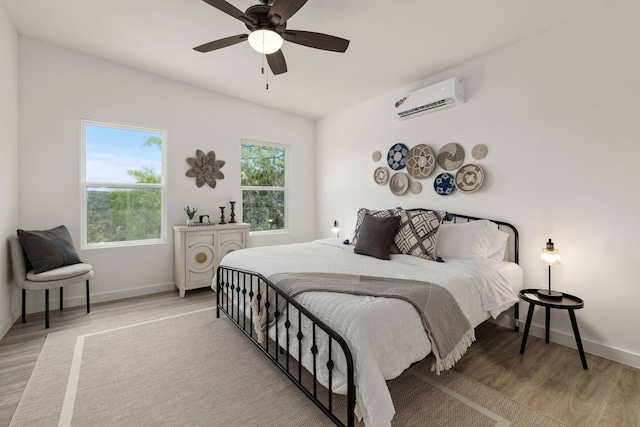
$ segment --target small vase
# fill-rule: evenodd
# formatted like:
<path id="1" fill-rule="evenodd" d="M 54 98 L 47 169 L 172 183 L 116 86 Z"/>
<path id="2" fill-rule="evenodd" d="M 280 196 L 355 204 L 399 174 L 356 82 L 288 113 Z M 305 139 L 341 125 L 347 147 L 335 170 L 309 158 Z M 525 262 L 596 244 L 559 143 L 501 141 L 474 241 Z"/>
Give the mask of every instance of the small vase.
<path id="1" fill-rule="evenodd" d="M 186 226 L 190 226 L 193 225 L 193 219 L 188 219 L 190 218 L 186 219 L 185 224 Z"/>

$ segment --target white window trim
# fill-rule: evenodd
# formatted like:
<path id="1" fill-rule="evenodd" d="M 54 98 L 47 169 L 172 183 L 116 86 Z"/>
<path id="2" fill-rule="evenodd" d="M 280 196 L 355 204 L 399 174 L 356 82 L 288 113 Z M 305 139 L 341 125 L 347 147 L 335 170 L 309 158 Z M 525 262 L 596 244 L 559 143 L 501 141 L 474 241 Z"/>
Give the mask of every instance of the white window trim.
<path id="1" fill-rule="evenodd" d="M 80 159 L 81 163 L 80 167 L 81 197 L 80 215 L 81 219 L 81 249 L 95 249 L 146 245 L 167 244 L 167 199 L 166 195 L 168 164 L 167 156 L 168 150 L 168 133 L 166 129 L 161 129 L 142 126 L 85 119 L 81 119 L 80 136 L 81 154 Z M 143 184 L 133 183 L 129 184 L 102 182 L 86 182 L 86 129 L 87 125 L 93 125 L 97 126 L 140 131 L 158 133 L 162 135 L 162 175 L 160 184 Z M 87 243 L 87 217 L 86 213 L 87 201 L 87 188 L 100 186 L 104 187 L 127 188 L 159 188 L 161 192 L 161 234 L 159 239 L 152 239 L 95 243 Z"/>
<path id="2" fill-rule="evenodd" d="M 241 200 L 243 199 L 242 194 L 245 190 L 248 191 L 254 190 L 263 191 L 271 191 L 275 190 L 280 191 L 284 190 L 285 208 L 285 215 L 284 228 L 277 230 L 250 231 L 249 236 L 257 236 L 279 234 L 285 234 L 290 233 L 291 214 L 290 203 L 290 189 L 289 185 L 290 181 L 290 168 L 291 146 L 287 144 L 281 144 L 254 140 L 246 139 L 241 139 L 240 149 L 243 144 L 261 145 L 264 146 L 281 148 L 285 148 L 285 182 L 284 187 L 243 186 L 241 186 Z M 243 162 L 241 158 L 239 162 Z"/>

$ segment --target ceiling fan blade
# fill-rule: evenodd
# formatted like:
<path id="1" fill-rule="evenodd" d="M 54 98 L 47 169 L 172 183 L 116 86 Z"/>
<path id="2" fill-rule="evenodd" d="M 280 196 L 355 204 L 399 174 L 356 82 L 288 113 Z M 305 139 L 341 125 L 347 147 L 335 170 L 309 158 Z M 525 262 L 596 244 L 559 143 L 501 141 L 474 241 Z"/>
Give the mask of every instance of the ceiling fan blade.
<path id="1" fill-rule="evenodd" d="M 266 55 L 269 66 L 275 76 L 276 75 L 281 74 L 287 72 L 287 68 L 285 59 L 281 49 L 275 52 L 276 53 Z"/>
<path id="2" fill-rule="evenodd" d="M 283 36 L 284 39 L 290 42 L 318 49 L 342 53 L 346 51 L 349 45 L 350 41 L 338 37 L 320 33 L 294 30 L 287 30 Z"/>
<path id="3" fill-rule="evenodd" d="M 286 21 L 298 11 L 308 0 L 274 0 L 267 17 L 271 22 L 272 24 L 277 25 L 283 24 Z"/>
<path id="4" fill-rule="evenodd" d="M 223 12 L 241 21 L 246 23 L 255 24 L 251 18 L 250 18 L 243 12 L 224 0 L 202 0 L 210 5 Z"/>
<path id="5" fill-rule="evenodd" d="M 194 50 L 204 53 L 208 52 L 233 45 L 244 41 L 248 39 L 248 34 L 241 34 L 214 41 L 195 47 Z"/>

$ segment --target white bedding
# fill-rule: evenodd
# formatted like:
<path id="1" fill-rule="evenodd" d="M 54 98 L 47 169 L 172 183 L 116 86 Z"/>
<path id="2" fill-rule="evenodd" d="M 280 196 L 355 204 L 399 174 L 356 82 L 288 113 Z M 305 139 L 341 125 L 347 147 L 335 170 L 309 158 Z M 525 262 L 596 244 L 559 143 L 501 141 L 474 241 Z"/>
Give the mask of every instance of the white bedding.
<path id="1" fill-rule="evenodd" d="M 444 264 L 405 255 L 392 255 L 389 262 L 353 253 L 353 246 L 343 245 L 339 239 L 326 239 L 308 243 L 247 249 L 230 253 L 222 260 L 221 265 L 258 272 L 267 278 L 273 274 L 287 272 L 332 272 L 428 281 L 445 287 L 449 290 L 474 327 L 490 317 L 495 317 L 518 301 L 515 291 L 522 288 L 522 271 L 517 264 L 505 262 L 447 260 Z M 322 292 L 307 292 L 295 299 L 342 336 L 346 341 L 353 355 L 355 367 L 356 400 L 356 414 L 368 426 L 390 426 L 395 410 L 385 381 L 395 378 L 413 363 L 423 359 L 431 352 L 431 346 L 418 313 L 409 303 L 398 299 L 360 296 Z M 334 359 L 336 363 L 333 378 L 333 391 L 346 394 L 346 369 L 343 355 L 334 342 Z M 328 386 L 328 374 L 324 365 L 327 359 L 327 340 L 319 339 L 318 380 Z M 313 366 L 309 340 L 303 340 L 303 365 L 311 371 Z M 280 342 L 285 342 L 284 316 L 279 325 Z M 303 322 L 302 330 L 306 337 L 310 335 L 310 327 Z M 297 355 L 296 340 L 291 340 L 291 354 Z M 268 333 L 275 340 L 275 327 Z M 291 306 L 290 319 L 297 318 Z"/>

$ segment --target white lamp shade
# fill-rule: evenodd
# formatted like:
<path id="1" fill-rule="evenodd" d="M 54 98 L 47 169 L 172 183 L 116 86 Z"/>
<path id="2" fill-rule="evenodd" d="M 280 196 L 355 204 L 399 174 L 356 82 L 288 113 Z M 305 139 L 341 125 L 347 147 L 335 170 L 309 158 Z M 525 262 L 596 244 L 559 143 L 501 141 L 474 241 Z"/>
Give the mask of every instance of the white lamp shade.
<path id="1" fill-rule="evenodd" d="M 557 265 L 561 263 L 561 256 L 558 249 L 550 250 L 546 248 L 543 248 L 541 254 L 540 259 L 541 263 L 549 265 Z"/>
<path id="2" fill-rule="evenodd" d="M 334 234 L 339 235 L 340 230 L 339 225 L 339 224 L 338 220 L 335 220 L 332 229 L 331 227 L 331 232 Z"/>
<path id="3" fill-rule="evenodd" d="M 249 34 L 248 40 L 251 46 L 257 51 L 264 54 L 271 54 L 277 51 L 282 47 L 283 39 L 279 34 L 271 30 L 259 29 Z"/>

